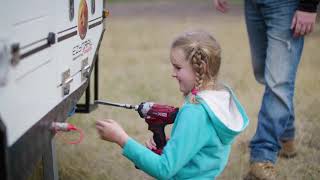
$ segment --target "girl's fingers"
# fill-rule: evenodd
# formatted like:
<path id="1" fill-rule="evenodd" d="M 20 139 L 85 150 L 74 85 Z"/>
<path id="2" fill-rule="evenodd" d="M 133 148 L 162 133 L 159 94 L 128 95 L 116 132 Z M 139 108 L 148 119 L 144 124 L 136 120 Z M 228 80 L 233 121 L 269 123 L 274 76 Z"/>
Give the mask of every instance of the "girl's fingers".
<path id="1" fill-rule="evenodd" d="M 103 122 L 107 122 L 110 123 L 115 122 L 111 119 L 107 119 Z"/>
<path id="2" fill-rule="evenodd" d="M 111 123 L 115 123 L 114 122 L 113 120 L 106 119 L 108 120 L 102 120 L 104 121 L 100 120 L 96 121 L 96 126 L 100 126 L 105 127 L 111 124 Z"/>
<path id="3" fill-rule="evenodd" d="M 156 149 L 156 146 L 146 145 L 147 148 L 151 150 Z"/>
<path id="4" fill-rule="evenodd" d="M 152 146 L 156 147 L 156 144 L 152 138 L 151 139 L 150 141 Z"/>
<path id="5" fill-rule="evenodd" d="M 103 128 L 105 126 L 98 124 L 96 124 L 96 128 Z"/>
<path id="6" fill-rule="evenodd" d="M 146 147 L 148 147 L 150 149 L 151 144 L 149 143 L 151 142 L 147 141 L 145 143 Z"/>
<path id="7" fill-rule="evenodd" d="M 96 126 L 104 126 L 104 122 L 100 120 L 97 120 L 96 122 Z"/>
<path id="8" fill-rule="evenodd" d="M 97 124 L 96 128 L 98 131 L 102 131 L 103 129 L 103 127 L 102 126 L 98 126 Z"/>
<path id="9" fill-rule="evenodd" d="M 147 140 L 145 144 L 147 148 L 151 150 L 156 149 L 156 145 L 153 140 L 152 138 L 148 140 L 148 142 Z"/>
<path id="10" fill-rule="evenodd" d="M 152 149 L 152 147 L 147 141 L 145 144 L 148 149 Z"/>

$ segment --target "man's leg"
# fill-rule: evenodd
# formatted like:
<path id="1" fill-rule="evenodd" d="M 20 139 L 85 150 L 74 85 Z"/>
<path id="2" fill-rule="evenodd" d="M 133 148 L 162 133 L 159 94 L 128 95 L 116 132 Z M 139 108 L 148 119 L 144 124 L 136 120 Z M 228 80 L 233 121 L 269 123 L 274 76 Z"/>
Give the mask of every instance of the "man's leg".
<path id="1" fill-rule="evenodd" d="M 265 64 L 267 48 L 267 32 L 266 25 L 264 20 L 263 15 L 259 8 L 258 4 L 256 4 L 254 0 L 245 0 L 245 14 L 247 30 L 249 41 L 251 53 L 252 66 L 253 68 L 255 79 L 262 84 L 266 83 L 265 82 L 264 76 L 265 72 Z"/>
<path id="2" fill-rule="evenodd" d="M 253 138 L 250 144 L 251 150 L 251 161 L 258 162 L 268 161 L 274 163 L 276 162 L 277 154 L 280 148 L 280 141 L 286 131 L 288 138 L 294 138 L 294 125 L 293 127 L 294 116 L 293 99 L 296 73 L 300 59 L 303 45 L 303 38 L 293 38 L 290 28 L 291 22 L 299 1 L 293 0 L 265 0 L 265 3 L 262 2 L 259 6 L 265 20 L 267 28 L 267 41 L 268 41 L 264 73 L 265 85 L 265 90 L 258 118 L 258 125 L 255 136 Z"/>

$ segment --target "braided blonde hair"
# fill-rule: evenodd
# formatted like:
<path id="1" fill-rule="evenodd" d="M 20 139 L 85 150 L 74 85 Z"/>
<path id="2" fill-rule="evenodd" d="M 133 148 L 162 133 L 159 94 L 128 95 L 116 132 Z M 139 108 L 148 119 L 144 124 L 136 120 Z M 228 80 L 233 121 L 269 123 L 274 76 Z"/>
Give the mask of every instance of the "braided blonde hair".
<path id="1" fill-rule="evenodd" d="M 204 31 L 195 31 L 191 32 L 188 32 L 181 35 L 176 38 L 173 42 L 171 48 L 181 48 L 185 55 L 186 59 L 191 65 L 194 72 L 196 76 L 196 83 L 194 89 L 197 91 L 210 88 L 215 89 L 217 84 L 216 83 L 221 63 L 221 49 L 219 43 L 208 33 Z M 196 103 L 195 96 L 194 94 L 190 96 L 191 102 Z"/>

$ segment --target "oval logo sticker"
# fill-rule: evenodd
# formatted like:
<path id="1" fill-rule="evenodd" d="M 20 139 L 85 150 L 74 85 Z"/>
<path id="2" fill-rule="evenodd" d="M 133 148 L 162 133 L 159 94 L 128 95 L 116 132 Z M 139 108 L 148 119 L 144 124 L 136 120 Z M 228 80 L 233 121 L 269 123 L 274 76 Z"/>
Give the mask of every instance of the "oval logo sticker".
<path id="1" fill-rule="evenodd" d="M 88 9 L 87 5 L 86 0 L 81 0 L 80 2 L 78 14 L 78 27 L 79 35 L 81 39 L 84 39 L 86 35 L 88 26 Z"/>

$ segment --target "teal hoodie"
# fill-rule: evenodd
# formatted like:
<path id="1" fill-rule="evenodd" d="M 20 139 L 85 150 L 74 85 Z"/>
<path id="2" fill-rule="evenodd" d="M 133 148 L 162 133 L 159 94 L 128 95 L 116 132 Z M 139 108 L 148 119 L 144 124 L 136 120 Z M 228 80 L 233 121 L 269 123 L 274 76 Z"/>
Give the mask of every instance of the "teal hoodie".
<path id="1" fill-rule="evenodd" d="M 130 137 L 123 148 L 123 155 L 129 159 L 138 167 L 150 175 L 158 179 L 215 179 L 223 170 L 227 163 L 231 148 L 231 145 L 236 135 L 243 131 L 248 124 L 248 118 L 243 108 L 229 87 L 224 90 L 218 91 L 207 90 L 209 91 L 200 91 L 196 97 L 199 103 L 195 104 L 190 103 L 187 97 L 184 105 L 180 109 L 175 120 L 171 134 L 171 138 L 167 143 L 161 156 L 156 154 L 144 146 L 140 144 Z"/>

